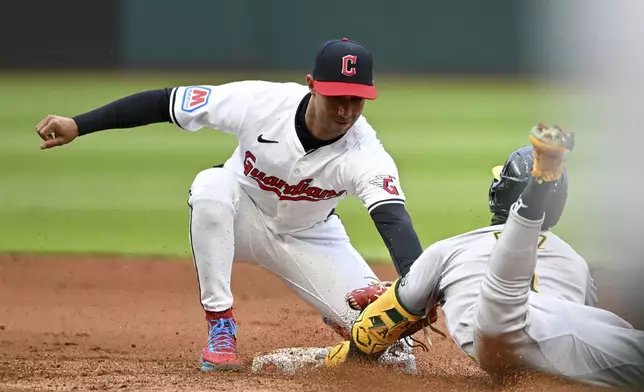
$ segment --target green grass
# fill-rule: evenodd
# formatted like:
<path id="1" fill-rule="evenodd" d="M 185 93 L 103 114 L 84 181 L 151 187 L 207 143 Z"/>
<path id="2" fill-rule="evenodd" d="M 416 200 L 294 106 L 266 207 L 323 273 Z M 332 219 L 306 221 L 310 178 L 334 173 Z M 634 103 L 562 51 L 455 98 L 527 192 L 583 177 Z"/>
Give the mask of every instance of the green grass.
<path id="1" fill-rule="evenodd" d="M 74 115 L 94 108 L 125 95 L 146 89 L 182 84 L 203 83 L 212 84 L 235 79 L 206 75 L 179 75 L 58 74 L 42 75 L 17 74 L 0 79 L 0 127 L 3 142 L 0 146 L 0 218 L 2 225 L 0 252 L 115 253 L 127 255 L 188 256 L 186 195 L 194 175 L 202 169 L 222 162 L 230 156 L 236 144 L 234 137 L 214 130 L 204 129 L 196 133 L 188 133 L 168 124 L 150 126 L 136 129 L 107 131 L 81 138 L 68 146 L 40 152 L 35 126 L 46 114 Z M 366 115 L 398 164 L 403 188 L 408 198 L 408 208 L 424 247 L 439 239 L 488 224 L 487 195 L 491 167 L 504 161 L 509 152 L 526 142 L 528 129 L 538 121 L 546 121 L 561 109 L 558 105 L 545 105 L 549 96 L 533 85 L 500 81 L 447 81 L 380 78 L 380 99 L 367 103 Z M 338 210 L 356 247 L 369 260 L 388 260 L 389 256 L 365 209 L 355 199 L 345 199 Z M 566 231 L 575 239 L 573 226 L 570 222 Z M 289 80 L 288 76 L 279 76 L 277 80 Z M 561 230 L 566 233 L 565 218 Z M 300 81 L 299 75 L 290 80 Z"/>

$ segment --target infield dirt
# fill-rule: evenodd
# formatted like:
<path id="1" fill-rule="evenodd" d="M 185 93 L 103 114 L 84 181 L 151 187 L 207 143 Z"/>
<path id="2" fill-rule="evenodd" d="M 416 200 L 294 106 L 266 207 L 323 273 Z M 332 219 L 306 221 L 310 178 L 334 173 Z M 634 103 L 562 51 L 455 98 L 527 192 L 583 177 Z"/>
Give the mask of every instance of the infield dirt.
<path id="1" fill-rule="evenodd" d="M 522 391 L 587 390 L 591 389 L 540 377 L 526 377 L 509 386 L 498 387 L 463 354 L 452 341 L 435 335 L 433 348 L 427 353 L 415 348 L 420 374 L 411 376 L 372 366 L 354 366 L 338 370 L 318 370 L 292 376 L 251 374 L 250 369 L 237 373 L 204 373 L 199 370 L 199 354 L 206 337 L 206 325 L 199 302 L 194 266 L 190 260 L 151 260 L 87 257 L 0 255 L 0 389 L 12 391 L 39 390 L 200 391 L 370 391 Z M 328 346 L 340 340 L 322 321 L 318 314 L 268 272 L 253 265 L 239 263 L 234 266 L 232 286 L 235 297 L 235 315 L 238 323 L 239 351 L 249 368 L 254 355 L 277 348 L 303 346 Z M 391 265 L 374 267 L 380 279 L 391 279 L 396 273 Z M 445 332 L 442 317 L 437 326 Z"/>

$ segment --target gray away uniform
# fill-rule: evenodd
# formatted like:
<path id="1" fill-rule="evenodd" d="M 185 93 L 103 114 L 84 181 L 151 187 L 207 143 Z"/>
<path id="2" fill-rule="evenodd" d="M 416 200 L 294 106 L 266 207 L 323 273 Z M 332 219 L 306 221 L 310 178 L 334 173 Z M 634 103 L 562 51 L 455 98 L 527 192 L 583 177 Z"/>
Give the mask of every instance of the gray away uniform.
<path id="1" fill-rule="evenodd" d="M 630 387 L 644 383 L 644 332 L 635 329 L 624 320 L 610 312 L 596 307 L 597 301 L 596 291 L 586 261 L 560 238 L 550 231 L 540 232 L 541 221 L 533 221 L 520 217 L 513 208 L 506 224 L 487 227 L 440 241 L 430 246 L 414 264 L 398 288 L 399 298 L 403 305 L 413 310 L 420 310 L 441 301 L 447 327 L 453 339 L 464 352 L 485 368 L 485 358 L 476 354 L 481 345 L 480 335 L 510 338 L 513 343 L 512 355 L 523 366 L 570 379 L 600 386 Z"/>

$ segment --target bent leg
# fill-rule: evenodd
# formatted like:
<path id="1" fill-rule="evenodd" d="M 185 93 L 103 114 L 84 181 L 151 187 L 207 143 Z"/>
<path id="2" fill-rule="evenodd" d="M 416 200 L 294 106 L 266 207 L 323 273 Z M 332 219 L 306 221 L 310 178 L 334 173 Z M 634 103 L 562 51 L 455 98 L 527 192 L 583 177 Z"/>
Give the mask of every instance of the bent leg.
<path id="1" fill-rule="evenodd" d="M 633 329 L 627 322 L 608 311 L 530 292 L 531 278 L 536 267 L 536 251 L 541 221 L 528 220 L 518 215 L 514 205 L 503 232 L 490 258 L 490 262 L 475 309 L 475 323 L 474 344 L 477 363 L 494 376 L 507 376 L 525 370 L 538 371 L 580 382 L 601 386 L 622 387 L 641 387 L 644 383 L 644 332 Z"/>
<path id="2" fill-rule="evenodd" d="M 202 306 L 206 311 L 219 312 L 232 308 L 233 298 L 230 287 L 232 265 L 235 252 L 234 223 L 239 195 L 239 186 L 233 173 L 223 168 L 211 168 L 200 172 L 195 178 L 190 189 L 188 204 L 190 212 L 189 236 L 198 280 Z"/>
<path id="3" fill-rule="evenodd" d="M 506 224 L 491 254 L 486 275 L 481 284 L 480 293 L 477 301 L 475 323 L 478 331 L 485 334 L 502 334 L 514 332 L 524 329 L 529 321 L 527 317 L 528 302 L 531 280 L 537 265 L 537 248 L 542 220 L 535 221 L 526 219 L 518 215 L 513 206 Z"/>
<path id="4" fill-rule="evenodd" d="M 372 279 L 376 279 L 375 273 L 352 245 L 341 222 L 337 216 L 333 215 L 325 222 L 292 235 L 280 235 L 282 253 L 281 258 L 272 261 L 266 266 L 279 275 L 298 295 L 321 313 L 327 323 L 333 327 L 343 329 L 346 335 L 358 313 L 347 306 L 345 298 L 346 294 L 355 289 L 367 285 Z"/>
<path id="5" fill-rule="evenodd" d="M 526 344 L 529 340 L 525 333 L 525 329 L 531 322 L 528 310 L 528 302 L 531 280 L 535 270 L 537 261 L 537 246 L 542 220 L 529 220 L 518 215 L 516 203 L 511 210 L 506 224 L 491 254 L 487 272 L 481 284 L 480 292 L 475 306 L 474 325 L 474 349 L 477 361 L 483 369 L 496 376 L 505 376 L 522 369 L 515 351 L 516 347 Z"/>
<path id="6" fill-rule="evenodd" d="M 233 173 L 223 168 L 212 168 L 200 172 L 195 178 L 190 189 L 188 203 L 190 210 L 189 236 L 199 285 L 201 303 L 205 311 L 208 328 L 208 339 L 202 351 L 201 360 L 201 369 L 206 371 L 215 370 L 235 370 L 241 368 L 242 363 L 237 355 L 236 342 L 236 322 L 232 313 L 233 298 L 230 287 L 232 265 L 235 252 L 235 219 L 240 189 Z"/>

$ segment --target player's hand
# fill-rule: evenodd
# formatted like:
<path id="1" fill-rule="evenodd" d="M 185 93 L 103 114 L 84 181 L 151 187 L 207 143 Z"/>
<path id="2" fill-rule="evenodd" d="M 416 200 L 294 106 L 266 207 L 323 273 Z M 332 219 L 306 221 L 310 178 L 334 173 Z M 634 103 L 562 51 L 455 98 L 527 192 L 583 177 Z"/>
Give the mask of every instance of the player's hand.
<path id="1" fill-rule="evenodd" d="M 43 141 L 40 148 L 43 149 L 47 149 L 68 144 L 78 137 L 78 127 L 75 121 L 71 118 L 64 117 L 53 115 L 47 115 L 42 121 L 37 124 L 36 129 L 38 134 Z"/>

